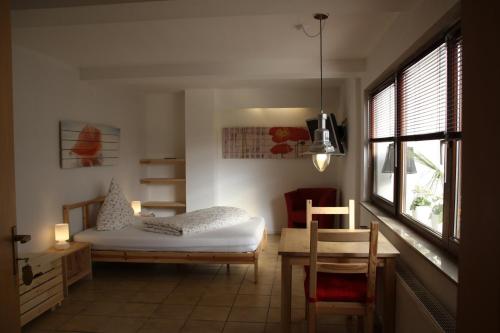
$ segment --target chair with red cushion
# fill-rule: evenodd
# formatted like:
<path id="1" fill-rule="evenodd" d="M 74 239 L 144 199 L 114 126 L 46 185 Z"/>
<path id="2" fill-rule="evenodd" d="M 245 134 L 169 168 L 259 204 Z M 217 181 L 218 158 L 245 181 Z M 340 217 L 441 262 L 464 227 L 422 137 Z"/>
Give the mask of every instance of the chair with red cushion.
<path id="1" fill-rule="evenodd" d="M 343 230 L 335 229 L 318 231 L 318 222 L 312 220 L 310 230 L 310 263 L 307 270 L 304 285 L 306 296 L 306 307 L 309 333 L 316 332 L 316 316 L 318 311 L 324 308 L 328 308 L 328 313 L 333 313 L 355 315 L 364 317 L 364 333 L 373 333 L 377 257 L 378 223 L 372 221 L 370 230 Z M 351 262 L 322 262 L 318 254 L 318 242 L 369 242 L 369 255 L 367 259 Z"/>
<path id="2" fill-rule="evenodd" d="M 288 228 L 299 227 L 306 228 L 306 200 L 312 200 L 312 203 L 317 206 L 335 206 L 337 199 L 337 190 L 334 188 L 301 188 L 284 194 L 287 206 L 288 220 Z M 332 228 L 334 225 L 334 216 L 315 216 L 319 223 L 319 228 Z"/>

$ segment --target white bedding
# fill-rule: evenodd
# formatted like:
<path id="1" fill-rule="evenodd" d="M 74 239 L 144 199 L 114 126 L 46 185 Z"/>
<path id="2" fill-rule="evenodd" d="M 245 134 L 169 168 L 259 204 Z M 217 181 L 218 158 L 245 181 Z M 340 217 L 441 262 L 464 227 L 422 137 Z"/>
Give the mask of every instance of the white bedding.
<path id="1" fill-rule="evenodd" d="M 250 217 L 246 211 L 242 209 L 234 207 L 215 206 L 181 214 L 170 217 L 157 218 L 143 218 L 144 230 L 152 232 L 160 233 L 177 236 L 188 235 L 207 232 L 217 230 L 222 228 L 239 224 L 248 220 Z"/>
<path id="2" fill-rule="evenodd" d="M 137 221 L 124 229 L 111 231 L 98 231 L 94 228 L 87 229 L 74 235 L 74 240 L 81 242 L 88 242 L 92 244 L 92 249 L 101 250 L 126 250 L 149 251 L 176 251 L 199 252 L 243 252 L 254 251 L 258 246 L 263 236 L 265 227 L 265 223 L 263 217 L 252 217 L 246 222 L 212 231 L 190 235 L 179 236 L 175 236 L 149 232 L 142 230 L 142 221 Z"/>

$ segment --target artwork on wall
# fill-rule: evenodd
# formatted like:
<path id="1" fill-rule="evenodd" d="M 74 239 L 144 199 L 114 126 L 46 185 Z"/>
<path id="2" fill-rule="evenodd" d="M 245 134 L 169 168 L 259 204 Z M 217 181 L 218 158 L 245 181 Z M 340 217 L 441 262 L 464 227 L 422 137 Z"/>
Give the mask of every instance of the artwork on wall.
<path id="1" fill-rule="evenodd" d="M 60 158 L 61 168 L 65 169 L 70 168 L 99 166 L 108 166 L 116 164 L 119 157 L 120 129 L 114 127 L 103 125 L 98 125 L 89 123 L 72 121 L 60 121 Z"/>
<path id="2" fill-rule="evenodd" d="M 303 158 L 303 153 L 306 152 L 311 142 L 308 130 L 304 127 L 236 127 L 232 128 L 223 128 L 223 159 L 292 159 Z"/>

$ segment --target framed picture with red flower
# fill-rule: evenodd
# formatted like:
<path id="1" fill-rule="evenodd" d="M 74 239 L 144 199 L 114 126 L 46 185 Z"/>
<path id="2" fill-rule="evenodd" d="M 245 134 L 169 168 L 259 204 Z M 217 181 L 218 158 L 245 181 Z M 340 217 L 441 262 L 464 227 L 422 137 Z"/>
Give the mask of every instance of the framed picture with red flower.
<path id="1" fill-rule="evenodd" d="M 82 122 L 70 121 L 60 121 L 60 164 L 63 169 L 84 167 L 103 166 L 115 165 L 119 157 L 120 129 L 118 128 L 105 125 L 100 125 Z"/>
<path id="2" fill-rule="evenodd" d="M 234 127 L 232 128 L 223 128 L 223 158 L 228 159 L 292 159 L 303 158 L 303 153 L 306 152 L 311 142 L 308 130 L 304 127 Z"/>

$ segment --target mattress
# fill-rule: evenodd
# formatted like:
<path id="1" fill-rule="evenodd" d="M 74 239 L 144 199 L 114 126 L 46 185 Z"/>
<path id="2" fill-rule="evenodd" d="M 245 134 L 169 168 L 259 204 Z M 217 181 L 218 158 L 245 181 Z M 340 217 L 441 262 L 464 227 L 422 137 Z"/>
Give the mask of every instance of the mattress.
<path id="1" fill-rule="evenodd" d="M 256 250 L 262 239 L 264 234 L 265 222 L 262 217 L 252 217 L 246 222 L 212 231 L 189 235 L 175 236 L 150 232 L 142 230 L 142 223 L 139 219 L 131 225 L 121 230 L 109 231 L 98 231 L 94 228 L 87 229 L 74 235 L 74 240 L 78 242 L 87 242 L 92 244 L 92 249 L 101 250 L 157 251 L 202 252 L 247 252 Z"/>

